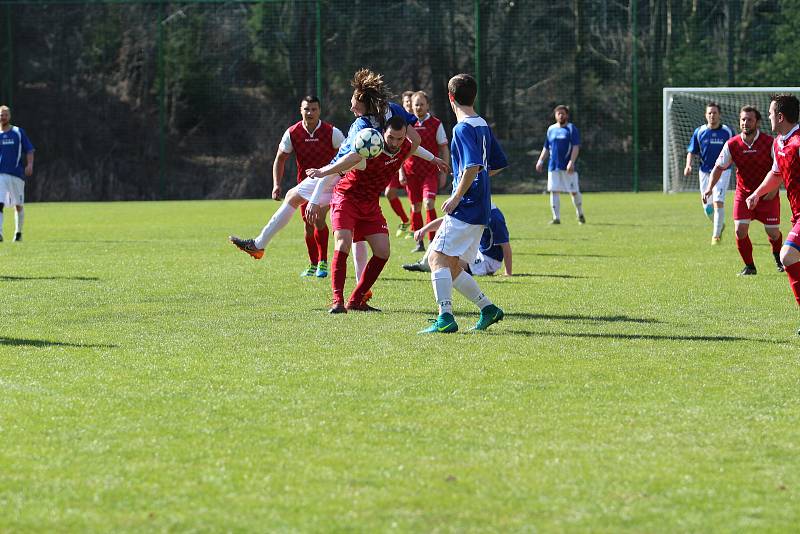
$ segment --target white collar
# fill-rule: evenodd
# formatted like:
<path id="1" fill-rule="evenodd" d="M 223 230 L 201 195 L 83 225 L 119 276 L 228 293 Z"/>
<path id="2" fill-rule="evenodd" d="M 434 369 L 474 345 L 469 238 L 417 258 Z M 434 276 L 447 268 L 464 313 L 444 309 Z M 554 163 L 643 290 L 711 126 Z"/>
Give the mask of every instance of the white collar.
<path id="1" fill-rule="evenodd" d="M 306 127 L 305 122 L 301 121 L 302 124 L 304 129 L 310 136 L 313 136 L 316 131 L 321 127 L 322 122 L 323 121 L 319 120 L 317 125 L 315 129 L 311 132 L 308 131 Z"/>
<path id="2" fill-rule="evenodd" d="M 743 132 L 740 134 L 742 141 L 749 147 L 747 148 L 752 148 L 752 147 L 758 139 L 760 135 L 760 130 L 757 130 L 756 135 L 753 140 L 749 145 L 745 139 L 745 136 Z"/>

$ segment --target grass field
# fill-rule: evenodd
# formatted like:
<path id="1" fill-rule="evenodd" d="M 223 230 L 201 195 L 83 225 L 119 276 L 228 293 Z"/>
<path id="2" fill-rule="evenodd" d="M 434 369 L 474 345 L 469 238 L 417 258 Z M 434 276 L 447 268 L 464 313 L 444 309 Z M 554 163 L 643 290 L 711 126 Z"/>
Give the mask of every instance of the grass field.
<path id="1" fill-rule="evenodd" d="M 414 335 L 436 314 L 428 275 L 404 272 L 399 265 L 415 258 L 409 241 L 393 240 L 394 254 L 375 288 L 373 303 L 385 313 L 329 316 L 330 281 L 298 278 L 306 260 L 299 217 L 273 241 L 264 260 L 253 261 L 226 242 L 227 234 L 254 235 L 278 204 L 266 201 L 29 204 L 24 243 L 0 242 L 0 286 L 4 292 L 0 344 L 0 531 L 412 531 L 775 532 L 796 530 L 800 520 L 800 317 L 784 275 L 776 273 L 762 227 L 754 223 L 752 233 L 759 276 L 740 278 L 741 262 L 733 244 L 731 219 L 720 247 L 710 247 L 710 227 L 694 195 L 647 194 L 586 194 L 587 226 L 578 226 L 565 197 L 561 227 L 548 227 L 549 211 L 545 196 L 497 196 L 510 226 L 516 276 L 478 279 L 487 295 L 506 310 L 506 319 L 485 333 L 424 337 Z M 477 320 L 477 312 L 456 294 L 455 314 L 464 330 Z M 6 211 L 5 235 L 13 235 L 13 217 Z"/>

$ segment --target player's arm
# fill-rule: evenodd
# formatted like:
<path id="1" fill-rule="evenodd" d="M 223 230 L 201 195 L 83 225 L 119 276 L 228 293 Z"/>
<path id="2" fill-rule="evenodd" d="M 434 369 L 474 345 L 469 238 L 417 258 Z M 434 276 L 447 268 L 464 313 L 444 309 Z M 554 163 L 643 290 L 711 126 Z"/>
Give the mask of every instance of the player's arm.
<path id="1" fill-rule="evenodd" d="M 421 141 L 421 137 L 414 127 L 409 125 L 406 129 L 406 136 L 408 140 L 412 143 L 411 153 L 414 153 L 420 145 Z"/>
<path id="2" fill-rule="evenodd" d="M 419 229 L 414 232 L 414 237 L 415 241 L 421 241 L 428 232 L 433 231 L 437 231 L 441 224 L 444 218 L 440 217 L 432 221 L 431 221 Z"/>
<path id="3" fill-rule="evenodd" d="M 449 172 L 449 165 L 445 161 L 440 158 L 435 156 L 429 151 L 423 147 L 419 145 L 413 153 L 414 157 L 419 157 L 424 160 L 435 164 L 440 172 Z"/>
<path id="4" fill-rule="evenodd" d="M 762 196 L 778 189 L 782 181 L 782 176 L 773 170 L 771 170 L 766 176 L 765 178 L 755 191 L 746 199 L 746 203 L 749 209 L 754 209 Z"/>
<path id="5" fill-rule="evenodd" d="M 499 245 L 503 252 L 503 261 L 505 269 L 505 276 L 513 276 L 512 263 L 512 249 L 510 243 L 506 242 Z"/>
<path id="6" fill-rule="evenodd" d="M 319 169 L 306 169 L 306 175 L 311 178 L 323 178 L 333 174 L 337 174 L 345 172 L 356 166 L 364 160 L 362 156 L 355 152 L 350 152 L 336 161 L 329 164 Z"/>
<path id="7" fill-rule="evenodd" d="M 692 171 L 692 152 L 687 152 L 686 161 L 684 171 L 684 176 L 688 177 L 689 176 L 691 175 Z"/>
<path id="8" fill-rule="evenodd" d="M 404 186 L 407 185 L 407 178 L 403 166 L 401 166 L 398 172 L 398 180 L 400 184 Z"/>
<path id="9" fill-rule="evenodd" d="M 279 201 L 281 193 L 281 182 L 284 175 L 286 162 L 289 157 L 289 153 L 283 152 L 279 147 L 273 165 L 273 183 L 272 198 Z"/>
<path id="10" fill-rule="evenodd" d="M 567 164 L 566 172 L 570 173 L 575 172 L 575 164 L 578 158 L 580 151 L 580 146 L 575 144 L 572 148 L 570 160 Z"/>
<path id="11" fill-rule="evenodd" d="M 536 168 L 537 172 L 543 172 L 544 168 L 544 163 L 549 153 L 548 148 L 544 147 L 541 152 L 536 164 Z"/>
<path id="12" fill-rule="evenodd" d="M 473 165 L 466 169 L 460 179 L 456 189 L 448 199 L 442 204 L 442 211 L 447 214 L 453 213 L 465 194 L 469 189 L 477 176 L 482 167 L 481 165 Z"/>
<path id="13" fill-rule="evenodd" d="M 27 163 L 24 171 L 26 176 L 30 177 L 33 173 L 34 157 L 34 152 L 32 150 L 26 153 L 26 159 Z"/>

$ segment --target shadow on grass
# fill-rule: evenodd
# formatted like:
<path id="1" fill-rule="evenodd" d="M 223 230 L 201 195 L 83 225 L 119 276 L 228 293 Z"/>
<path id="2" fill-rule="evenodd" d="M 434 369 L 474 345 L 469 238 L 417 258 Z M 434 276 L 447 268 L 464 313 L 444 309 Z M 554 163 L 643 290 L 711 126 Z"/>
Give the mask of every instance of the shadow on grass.
<path id="1" fill-rule="evenodd" d="M 498 330 L 497 334 L 507 334 L 531 337 L 563 337 L 586 338 L 613 339 L 642 340 L 671 341 L 698 341 L 721 342 L 729 342 L 752 341 L 766 343 L 781 343 L 781 340 L 771 340 L 724 335 L 712 336 L 675 335 L 637 334 L 592 333 L 547 332 L 518 330 L 509 330 L 503 329 L 502 331 Z"/>
<path id="2" fill-rule="evenodd" d="M 72 343 L 53 341 L 33 339 L 9 338 L 0 336 L 0 345 L 37 347 L 41 348 L 46 347 L 65 347 L 88 348 L 118 348 L 118 345 L 104 344 L 92 344 Z"/>
<path id="3" fill-rule="evenodd" d="M 598 277 L 561 274 L 535 273 L 514 273 L 511 278 L 529 277 L 544 278 L 552 278 L 573 279 L 577 279 L 596 278 Z M 495 275 L 499 278 L 505 278 L 501 275 Z M 485 279 L 482 276 L 481 279 Z"/>
<path id="4" fill-rule="evenodd" d="M 33 277 L 16 276 L 0 275 L 0 281 L 19 281 L 42 280 L 65 280 L 88 281 L 99 281 L 99 278 L 95 277 L 72 276 L 31 276 Z"/>
<path id="5" fill-rule="evenodd" d="M 610 258 L 619 257 L 619 256 L 596 254 L 580 254 L 558 253 L 546 253 L 524 252 L 519 252 L 515 251 L 513 253 L 516 257 L 517 255 L 526 256 L 531 256 L 554 257 L 571 257 L 598 258 Z"/>
<path id="6" fill-rule="evenodd" d="M 521 312 L 506 312 L 504 316 L 509 317 L 533 320 L 542 320 L 540 319 L 571 321 L 608 322 L 627 322 L 641 324 L 654 324 L 663 322 L 656 319 L 646 318 L 631 317 L 624 315 L 598 316 L 571 314 L 541 314 Z"/>

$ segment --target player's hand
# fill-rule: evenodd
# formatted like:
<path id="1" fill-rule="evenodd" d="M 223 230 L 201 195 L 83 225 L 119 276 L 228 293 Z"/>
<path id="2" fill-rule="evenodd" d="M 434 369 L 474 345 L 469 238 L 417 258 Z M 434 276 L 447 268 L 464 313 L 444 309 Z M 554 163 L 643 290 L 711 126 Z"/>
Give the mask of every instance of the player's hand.
<path id="1" fill-rule="evenodd" d="M 759 196 L 754 193 L 747 197 L 746 202 L 748 209 L 753 210 L 758 203 L 759 201 Z"/>
<path id="2" fill-rule="evenodd" d="M 280 200 L 281 193 L 281 189 L 280 186 L 274 186 L 272 192 L 272 199 L 277 201 Z"/>
<path id="3" fill-rule="evenodd" d="M 407 184 L 407 179 L 404 173 L 400 173 L 402 174 L 399 174 L 398 181 L 401 184 L 399 185 L 406 186 Z"/>
<path id="4" fill-rule="evenodd" d="M 780 189 L 776 189 L 766 194 L 761 197 L 761 199 L 766 201 L 771 200 L 778 194 L 779 190 Z"/>
<path id="5" fill-rule="evenodd" d="M 566 168 L 566 172 L 569 174 L 571 174 L 575 172 L 575 166 L 574 162 L 570 160 L 567 164 Z"/>
<path id="6" fill-rule="evenodd" d="M 306 170 L 306 176 L 310 178 L 321 178 L 325 175 L 318 169 L 314 168 L 310 168 Z"/>
<path id="7" fill-rule="evenodd" d="M 701 193 L 701 199 L 704 205 L 708 203 L 708 199 L 712 196 L 712 190 L 713 189 L 709 188 L 707 189 Z"/>
<path id="8" fill-rule="evenodd" d="M 443 173 L 447 173 L 451 170 L 449 166 L 445 161 L 438 157 L 434 157 L 433 162 L 437 167 L 439 171 Z"/>
<path id="9" fill-rule="evenodd" d="M 306 214 L 306 219 L 310 224 L 314 225 L 319 217 L 320 211 L 321 210 L 319 205 L 309 202 L 306 207 L 305 216 Z"/>
<path id="10" fill-rule="evenodd" d="M 26 165 L 24 172 L 27 177 L 28 177 L 32 176 L 33 172 L 33 167 L 31 164 L 27 164 L 29 165 Z"/>
<path id="11" fill-rule="evenodd" d="M 458 195 L 453 195 L 446 200 L 442 205 L 442 211 L 447 214 L 451 214 L 455 210 L 462 199 L 462 197 Z"/>
<path id="12" fill-rule="evenodd" d="M 426 231 L 424 233 L 422 229 L 418 229 L 413 233 L 414 240 L 418 242 L 423 240 L 425 236 Z"/>
<path id="13" fill-rule="evenodd" d="M 544 164 L 542 160 L 538 160 L 536 164 L 536 171 L 540 173 L 543 172 L 544 168 Z"/>
<path id="14" fill-rule="evenodd" d="M 692 169 L 690 165 L 689 165 L 685 167 L 684 172 L 684 176 L 688 177 L 691 175 L 692 171 Z"/>

